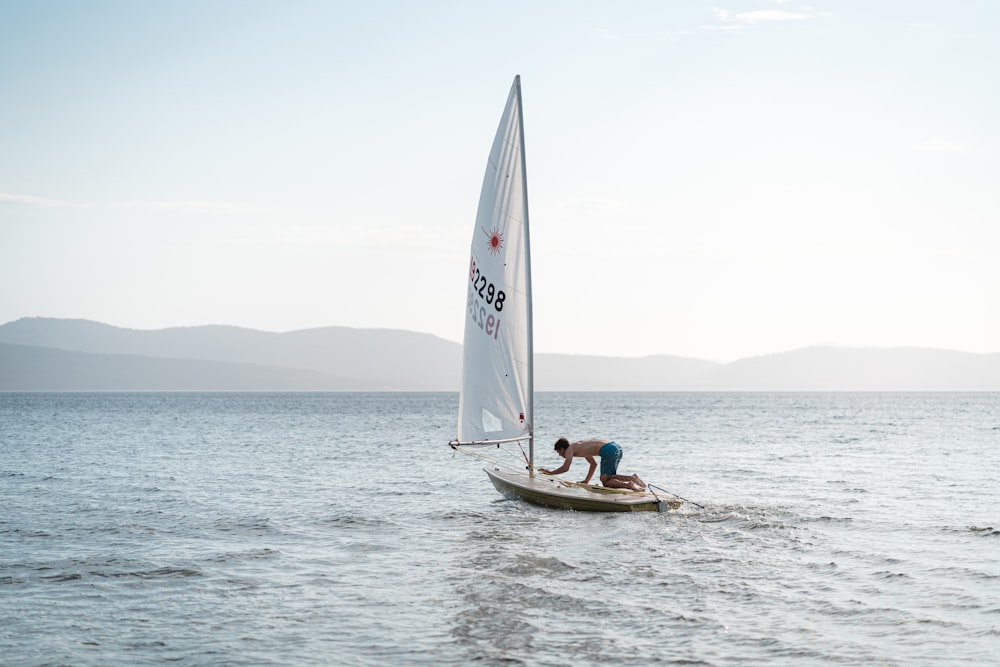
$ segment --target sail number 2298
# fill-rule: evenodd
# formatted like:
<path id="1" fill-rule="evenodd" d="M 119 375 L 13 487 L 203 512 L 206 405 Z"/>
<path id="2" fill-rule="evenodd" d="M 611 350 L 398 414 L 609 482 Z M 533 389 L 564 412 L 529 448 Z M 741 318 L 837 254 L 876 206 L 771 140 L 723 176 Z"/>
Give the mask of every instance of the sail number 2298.
<path id="1" fill-rule="evenodd" d="M 470 278 L 473 287 L 480 299 L 485 300 L 486 304 L 493 306 L 497 312 L 502 311 L 505 298 L 505 294 L 503 290 L 497 290 L 493 283 L 488 281 L 484 274 L 482 275 L 476 265 L 475 259 L 472 258 L 470 268 Z"/>
<path id="2" fill-rule="evenodd" d="M 474 258 L 469 268 L 469 280 L 471 280 L 473 288 L 482 300 L 486 301 L 486 304 L 494 307 L 498 313 L 503 309 L 503 302 L 507 295 L 503 293 L 503 290 L 498 290 L 476 267 L 476 261 Z"/>
<path id="3" fill-rule="evenodd" d="M 468 303 L 469 313 L 473 321 L 489 336 L 497 339 L 500 327 L 500 317 L 490 312 L 494 310 L 498 313 L 502 311 L 506 295 L 503 290 L 498 290 L 479 270 L 476 266 L 476 260 L 472 258 L 470 268 L 470 283 L 468 293 Z"/>

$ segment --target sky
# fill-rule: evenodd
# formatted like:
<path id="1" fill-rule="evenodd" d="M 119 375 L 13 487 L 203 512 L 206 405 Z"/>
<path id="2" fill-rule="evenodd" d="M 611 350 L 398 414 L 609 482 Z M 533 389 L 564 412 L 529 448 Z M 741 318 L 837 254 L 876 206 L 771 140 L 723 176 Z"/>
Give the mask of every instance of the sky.
<path id="1" fill-rule="evenodd" d="M 535 351 L 630 357 L 667 354 L 724 361 L 818 345 L 943 348 L 980 353 L 1000 353 L 1000 3 L 857 0 L 588 1 L 156 2 L 0 1 L 0 324 L 24 317 L 83 318 L 136 329 L 223 324 L 276 332 L 326 326 L 407 329 L 462 342 L 470 241 L 486 159 L 514 74 L 522 77 L 532 243 Z"/>

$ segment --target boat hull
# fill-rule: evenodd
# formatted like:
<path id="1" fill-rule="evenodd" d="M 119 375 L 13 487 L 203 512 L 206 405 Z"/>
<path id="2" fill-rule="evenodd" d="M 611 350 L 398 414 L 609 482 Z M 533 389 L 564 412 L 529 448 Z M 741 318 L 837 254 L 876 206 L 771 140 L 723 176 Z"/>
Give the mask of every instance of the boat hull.
<path id="1" fill-rule="evenodd" d="M 662 499 L 650 492 L 639 492 L 617 489 L 608 489 L 568 483 L 557 478 L 542 475 L 530 476 L 525 472 L 485 468 L 487 474 L 498 491 L 505 497 L 524 500 L 533 504 L 552 508 L 582 511 L 613 512 L 662 511 L 679 507 L 681 502 L 671 499 Z"/>

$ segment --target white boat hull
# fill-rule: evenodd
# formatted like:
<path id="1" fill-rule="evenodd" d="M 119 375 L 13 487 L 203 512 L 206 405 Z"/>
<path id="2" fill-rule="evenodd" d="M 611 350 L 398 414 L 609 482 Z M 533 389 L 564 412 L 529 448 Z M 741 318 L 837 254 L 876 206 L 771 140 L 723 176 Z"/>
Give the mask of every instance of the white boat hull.
<path id="1" fill-rule="evenodd" d="M 500 493 L 509 498 L 521 499 L 534 504 L 551 508 L 606 512 L 661 511 L 678 508 L 682 502 L 673 499 L 661 498 L 650 492 L 640 492 L 576 484 L 541 474 L 529 476 L 527 472 L 502 470 L 498 468 L 485 468 L 484 470 Z"/>

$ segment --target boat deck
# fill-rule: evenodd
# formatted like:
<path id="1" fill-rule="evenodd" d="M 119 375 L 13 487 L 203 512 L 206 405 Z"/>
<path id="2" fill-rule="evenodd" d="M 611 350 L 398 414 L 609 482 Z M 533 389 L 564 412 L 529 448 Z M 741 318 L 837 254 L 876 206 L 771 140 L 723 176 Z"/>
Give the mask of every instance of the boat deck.
<path id="1" fill-rule="evenodd" d="M 485 468 L 484 470 L 500 493 L 508 497 L 521 499 L 534 504 L 554 508 L 584 511 L 621 512 L 640 511 L 661 511 L 678 508 L 682 502 L 671 498 L 664 498 L 648 491 L 639 492 L 622 489 L 613 489 L 575 483 L 540 474 L 532 477 L 525 471 L 510 471 L 497 468 Z"/>

